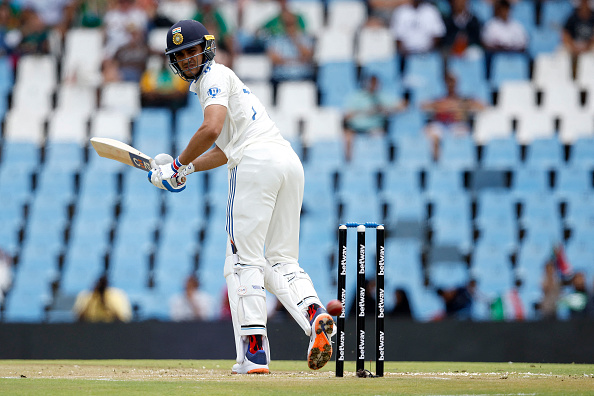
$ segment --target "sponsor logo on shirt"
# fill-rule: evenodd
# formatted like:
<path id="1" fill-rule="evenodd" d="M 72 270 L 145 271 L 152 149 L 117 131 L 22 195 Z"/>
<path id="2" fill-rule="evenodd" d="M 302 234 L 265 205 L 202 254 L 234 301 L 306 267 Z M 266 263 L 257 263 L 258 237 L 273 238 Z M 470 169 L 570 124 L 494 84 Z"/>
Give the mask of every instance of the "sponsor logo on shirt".
<path id="1" fill-rule="evenodd" d="M 207 93 L 210 97 L 214 98 L 222 91 L 219 88 L 215 87 L 214 88 L 210 88 Z"/>

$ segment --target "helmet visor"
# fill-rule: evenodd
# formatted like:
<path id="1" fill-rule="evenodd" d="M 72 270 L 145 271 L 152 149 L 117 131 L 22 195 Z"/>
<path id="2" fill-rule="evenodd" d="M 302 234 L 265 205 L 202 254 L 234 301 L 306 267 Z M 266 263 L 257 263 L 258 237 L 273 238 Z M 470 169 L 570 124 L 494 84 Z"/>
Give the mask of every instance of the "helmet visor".
<path id="1" fill-rule="evenodd" d="M 196 79 L 199 76 L 203 66 L 207 64 L 209 61 L 205 55 L 205 51 L 201 51 L 202 46 L 196 45 L 197 46 L 191 47 L 182 53 L 176 52 L 169 55 L 169 65 L 177 75 L 189 81 Z M 191 50 L 195 48 L 195 53 Z"/>

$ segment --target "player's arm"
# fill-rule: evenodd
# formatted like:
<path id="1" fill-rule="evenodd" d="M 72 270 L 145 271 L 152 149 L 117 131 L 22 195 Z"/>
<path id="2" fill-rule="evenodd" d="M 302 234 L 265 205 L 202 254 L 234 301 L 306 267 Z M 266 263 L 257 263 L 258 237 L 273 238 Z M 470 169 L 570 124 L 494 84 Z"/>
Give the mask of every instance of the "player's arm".
<path id="1" fill-rule="evenodd" d="M 204 111 L 204 121 L 197 131 L 192 137 L 186 148 L 183 151 L 178 158 L 181 164 L 188 164 L 207 151 L 214 143 L 218 137 L 223 127 L 227 112 L 227 107 L 217 104 L 213 104 L 206 107 Z"/>
<path id="2" fill-rule="evenodd" d="M 215 145 L 215 147 L 194 160 L 192 163 L 196 172 L 200 171 L 204 171 L 216 168 L 223 165 L 227 163 L 227 158 L 225 154 L 219 147 Z"/>

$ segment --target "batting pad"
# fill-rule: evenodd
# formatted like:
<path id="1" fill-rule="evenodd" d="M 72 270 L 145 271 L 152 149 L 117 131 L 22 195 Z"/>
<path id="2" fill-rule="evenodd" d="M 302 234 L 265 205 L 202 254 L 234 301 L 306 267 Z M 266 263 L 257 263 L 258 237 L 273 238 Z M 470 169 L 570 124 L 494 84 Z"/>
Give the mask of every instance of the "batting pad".
<path id="1" fill-rule="evenodd" d="M 297 301 L 294 297 L 289 284 L 285 277 L 269 265 L 266 265 L 264 272 L 264 283 L 267 290 L 274 294 L 304 331 L 307 336 L 311 336 L 311 326 L 304 313 L 297 305 Z"/>

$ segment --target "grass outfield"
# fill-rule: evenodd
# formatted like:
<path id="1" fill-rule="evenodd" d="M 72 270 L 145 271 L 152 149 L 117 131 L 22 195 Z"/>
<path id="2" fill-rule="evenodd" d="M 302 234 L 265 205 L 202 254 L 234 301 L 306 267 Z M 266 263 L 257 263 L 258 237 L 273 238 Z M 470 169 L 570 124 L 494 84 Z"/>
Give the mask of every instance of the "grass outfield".
<path id="1" fill-rule="evenodd" d="M 382 378 L 359 378 L 354 375 L 354 362 L 346 362 L 345 367 L 345 378 L 334 377 L 334 362 L 330 362 L 324 369 L 316 372 L 308 370 L 305 361 L 273 361 L 270 367 L 271 375 L 230 375 L 232 360 L 68 360 L 0 360 L 0 393 L 8 395 L 86 395 L 107 394 L 144 395 L 148 394 L 171 395 L 313 395 L 318 394 L 365 395 L 459 395 L 463 394 L 530 395 L 594 395 L 594 365 L 566 364 L 431 362 L 385 362 L 386 375 Z"/>

